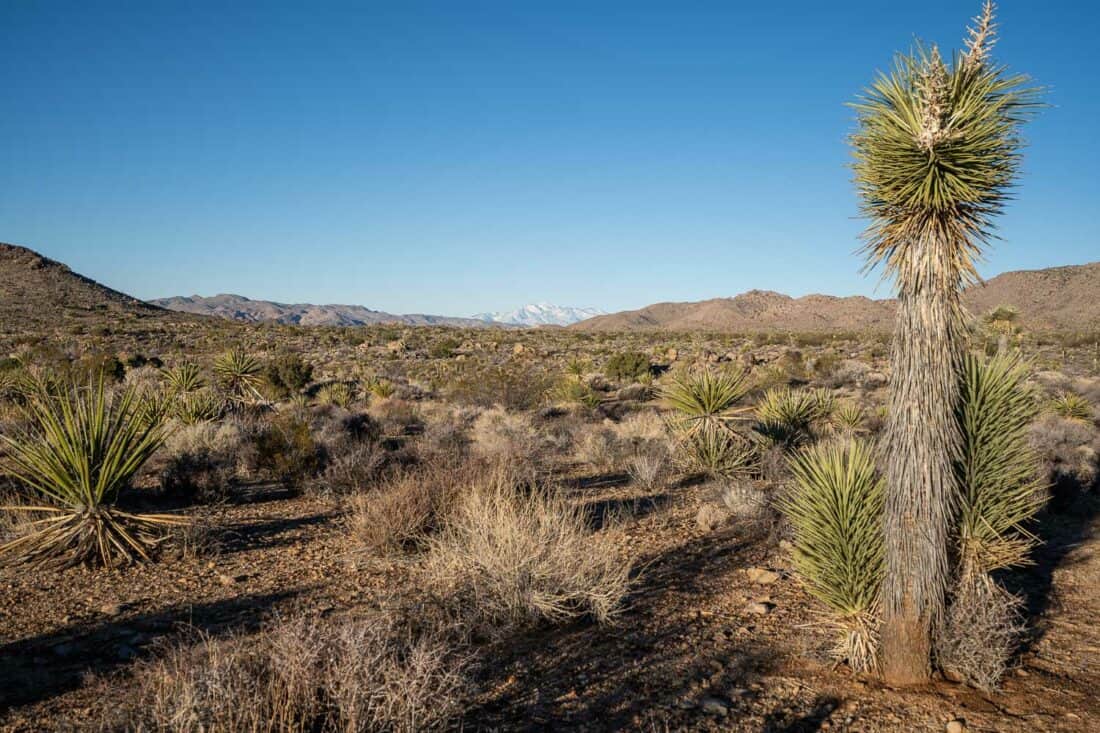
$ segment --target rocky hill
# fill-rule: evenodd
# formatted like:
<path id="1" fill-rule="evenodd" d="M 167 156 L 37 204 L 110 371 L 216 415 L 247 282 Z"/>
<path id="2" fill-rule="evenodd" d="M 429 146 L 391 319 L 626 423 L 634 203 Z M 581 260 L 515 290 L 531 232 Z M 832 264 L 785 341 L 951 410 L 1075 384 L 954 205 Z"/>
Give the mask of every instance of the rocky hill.
<path id="1" fill-rule="evenodd" d="M 124 320 L 149 319 L 170 319 L 179 320 L 183 317 L 126 295 L 72 271 L 69 267 L 22 246 L 0 243 L 0 333 L 13 333 L 31 330 L 49 330 L 59 327 Z"/>
<path id="2" fill-rule="evenodd" d="M 774 292 L 754 290 L 734 297 L 684 303 L 659 303 L 640 309 L 591 318 L 570 327 L 575 329 L 593 331 L 663 330 L 676 331 L 704 330 L 723 332 L 790 331 L 795 332 L 836 331 L 890 331 L 896 302 L 891 299 L 876 300 L 860 296 L 838 297 L 815 294 L 797 298 Z M 1021 326 L 1033 330 L 1100 330 L 1100 262 L 1083 265 L 1004 273 L 967 289 L 963 301 L 971 313 L 980 314 L 1000 305 L 1013 305 L 1019 309 Z"/>
<path id="3" fill-rule="evenodd" d="M 354 326 L 387 323 L 410 325 L 424 325 L 474 327 L 483 327 L 501 325 L 475 318 L 465 318 L 418 314 L 397 315 L 371 309 L 357 305 L 340 305 L 288 304 L 262 300 L 256 300 L 233 294 L 221 294 L 213 296 L 181 296 L 158 299 L 151 301 L 155 305 L 175 311 L 218 317 L 247 322 L 274 322 L 307 326 Z"/>

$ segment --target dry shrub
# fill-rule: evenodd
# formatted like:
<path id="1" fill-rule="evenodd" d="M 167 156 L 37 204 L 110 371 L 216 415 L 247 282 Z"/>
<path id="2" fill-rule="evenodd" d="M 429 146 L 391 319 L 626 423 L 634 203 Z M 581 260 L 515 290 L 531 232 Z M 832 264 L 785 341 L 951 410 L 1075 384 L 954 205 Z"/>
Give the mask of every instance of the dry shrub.
<path id="1" fill-rule="evenodd" d="M 824 385 L 835 388 L 847 386 L 853 387 L 862 385 L 871 368 L 868 364 L 854 359 L 844 359 L 836 363 L 829 374 L 823 376 L 821 381 Z"/>
<path id="2" fill-rule="evenodd" d="M 514 466 L 517 471 L 528 473 L 538 473 L 544 464 L 544 456 L 541 450 L 541 436 L 526 414 L 508 412 L 500 408 L 491 408 L 482 412 L 474 419 L 471 434 L 472 441 L 471 450 L 474 455 L 492 462 L 506 462 Z"/>
<path id="3" fill-rule="evenodd" d="M 337 493 L 359 492 L 377 482 L 392 458 L 380 444 L 381 425 L 367 413 L 349 411 L 336 406 L 324 406 L 312 410 L 312 429 L 323 460 L 323 468 L 317 483 L 318 488 Z"/>
<path id="4" fill-rule="evenodd" d="M 666 451 L 651 450 L 632 456 L 627 463 L 627 472 L 633 483 L 648 491 L 656 490 L 666 483 L 669 473 L 669 456 Z"/>
<path id="5" fill-rule="evenodd" d="M 418 451 L 425 460 L 439 459 L 448 460 L 461 459 L 468 455 L 472 439 L 470 433 L 479 411 L 472 408 L 456 407 L 441 403 L 427 403 L 422 406 L 425 424 L 424 432 L 419 441 Z"/>
<path id="6" fill-rule="evenodd" d="M 7 482 L 6 477 L 0 475 L 0 544 L 6 543 L 21 537 L 34 529 L 35 518 L 32 512 L 17 510 L 13 507 L 25 506 L 30 504 L 24 496 L 18 492 L 15 486 Z"/>
<path id="7" fill-rule="evenodd" d="M 161 489 L 168 494 L 191 501 L 207 502 L 225 499 L 231 492 L 244 442 L 239 424 L 233 421 L 217 423 L 204 422 L 191 425 L 179 425 L 171 433 L 158 457 Z"/>
<path id="8" fill-rule="evenodd" d="M 614 430 L 606 425 L 599 425 L 583 430 L 576 436 L 574 454 L 575 459 L 597 471 L 607 472 L 624 469 L 630 451 L 628 447 L 624 445 Z"/>
<path id="9" fill-rule="evenodd" d="M 426 585 L 458 608 L 458 612 L 492 635 L 510 626 L 569 619 L 585 615 L 603 623 L 617 616 L 630 585 L 631 562 L 620 557 L 602 536 L 594 534 L 589 528 L 583 508 L 569 503 L 561 493 L 545 486 L 521 491 L 513 474 L 497 466 L 472 483 L 460 497 L 441 532 L 430 540 L 430 550 L 423 567 Z"/>
<path id="10" fill-rule="evenodd" d="M 296 486 L 319 473 L 323 467 L 324 455 L 323 450 L 314 437 L 311 422 L 304 416 L 293 410 L 275 415 L 266 420 L 257 420 L 250 432 L 251 444 L 242 456 L 242 462 L 249 473 L 257 474 Z"/>
<path id="11" fill-rule="evenodd" d="M 454 503 L 468 479 L 477 469 L 468 464 L 436 464 L 426 468 L 405 472 L 388 480 L 375 491 L 355 495 L 350 502 L 348 519 L 349 529 L 354 539 L 370 552 L 381 554 L 401 553 L 421 547 L 431 532 L 439 528 L 445 513 Z"/>
<path id="12" fill-rule="evenodd" d="M 1067 479 L 1082 488 L 1087 489 L 1095 485 L 1100 477 L 1100 432 L 1092 424 L 1048 414 L 1029 427 L 1029 440 L 1031 447 L 1037 451 L 1053 483 L 1060 484 Z"/>
<path id="13" fill-rule="evenodd" d="M 184 560 L 215 557 L 223 550 L 222 537 L 209 513 L 203 512 L 191 512 L 186 521 L 171 528 L 167 540 L 167 551 Z"/>
<path id="14" fill-rule="evenodd" d="M 658 444 L 668 448 L 670 444 L 666 423 L 656 411 L 648 410 L 631 414 L 620 422 L 615 423 L 611 426 L 620 440 L 633 446 L 646 446 Z"/>
<path id="15" fill-rule="evenodd" d="M 409 435 L 419 433 L 423 427 L 423 420 L 416 405 L 408 401 L 394 397 L 373 399 L 369 408 L 369 414 L 381 424 L 382 435 L 391 436 Z"/>
<path id="16" fill-rule="evenodd" d="M 756 482 L 743 478 L 734 478 L 721 481 L 716 492 L 722 504 L 735 516 L 746 518 L 756 518 L 762 516 L 768 508 L 768 495 L 761 482 Z"/>
<path id="17" fill-rule="evenodd" d="M 937 636 L 936 651 L 938 663 L 948 677 L 969 684 L 986 691 L 995 690 L 1016 650 L 1022 630 L 1022 603 L 1020 599 L 999 585 L 985 573 L 964 575 L 956 584 L 944 623 Z"/>
<path id="18" fill-rule="evenodd" d="M 322 731 L 336 733 L 368 731 L 412 732 L 439 728 L 460 712 L 466 688 L 465 661 L 441 631 L 412 632 L 389 615 L 379 614 L 369 618 L 344 620 L 329 624 L 303 619 L 280 623 L 252 638 L 200 639 L 197 644 L 176 648 L 138 669 L 139 699 L 123 712 L 118 728 L 170 732 L 240 731 L 271 733 L 286 731 Z"/>

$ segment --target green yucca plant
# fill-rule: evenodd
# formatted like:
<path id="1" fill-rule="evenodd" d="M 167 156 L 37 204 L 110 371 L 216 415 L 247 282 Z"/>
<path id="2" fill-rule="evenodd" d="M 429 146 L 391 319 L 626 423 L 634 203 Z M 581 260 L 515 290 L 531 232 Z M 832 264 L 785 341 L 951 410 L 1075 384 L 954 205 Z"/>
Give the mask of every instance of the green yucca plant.
<path id="1" fill-rule="evenodd" d="M 757 460 L 758 454 L 756 447 L 752 442 L 736 431 L 723 427 L 686 431 L 678 430 L 673 426 L 679 460 L 686 470 L 705 474 L 712 477 L 730 478 L 750 472 Z"/>
<path id="2" fill-rule="evenodd" d="M 322 386 L 318 391 L 317 396 L 319 403 L 329 405 L 334 405 L 346 409 L 350 407 L 354 401 L 354 395 L 352 389 L 348 384 L 340 382 L 334 382 Z"/>
<path id="3" fill-rule="evenodd" d="M 1086 398 L 1073 392 L 1064 392 L 1051 400 L 1050 407 L 1051 411 L 1060 416 L 1069 419 L 1081 421 L 1090 421 L 1092 414 L 1092 406 Z"/>
<path id="4" fill-rule="evenodd" d="M 259 360 L 240 349 L 234 349 L 216 358 L 212 366 L 219 385 L 229 396 L 231 400 L 239 402 L 263 399 L 258 390 L 262 382 L 262 366 Z"/>
<path id="5" fill-rule="evenodd" d="M 176 407 L 178 397 L 175 393 L 159 388 L 137 390 L 135 413 L 139 420 L 148 425 L 160 425 L 173 413 Z"/>
<path id="6" fill-rule="evenodd" d="M 674 377 L 659 392 L 665 405 L 675 411 L 674 423 L 683 431 L 693 433 L 726 429 L 737 416 L 751 408 L 737 408 L 737 404 L 750 390 L 746 372 L 700 370 L 681 374 Z"/>
<path id="7" fill-rule="evenodd" d="M 189 425 L 218 420 L 224 412 L 225 404 L 214 392 L 207 388 L 203 388 L 196 391 L 176 396 L 171 411 L 171 415 L 183 423 Z"/>
<path id="8" fill-rule="evenodd" d="M 1038 457 L 1028 443 L 1028 427 L 1038 412 L 1035 396 L 1026 384 L 1027 367 L 1015 356 L 1004 353 L 985 361 L 970 353 L 964 360 L 958 416 L 963 436 L 963 457 L 958 466 L 961 497 L 958 530 L 960 574 L 985 573 L 1026 563 L 1036 539 L 1023 527 L 1043 506 L 1045 498 Z"/>
<path id="9" fill-rule="evenodd" d="M 957 467 L 961 492 L 957 529 L 958 559 L 945 620 L 936 635 L 936 661 L 954 676 L 984 690 L 995 689 L 1017 645 L 1022 628 L 1019 621 L 1020 600 L 1004 588 L 991 574 L 994 570 L 1027 564 L 1037 540 L 1024 526 L 1040 510 L 1046 498 L 1037 456 L 1028 443 L 1028 426 L 1039 411 L 1036 396 L 1025 382 L 1028 370 L 1018 357 L 1003 350 L 987 361 L 969 353 L 963 361 L 958 419 L 963 437 L 963 455 Z"/>
<path id="10" fill-rule="evenodd" d="M 550 393 L 551 399 L 562 403 L 580 404 L 591 409 L 599 406 L 602 401 L 601 395 L 589 386 L 576 379 L 567 377 L 558 384 Z"/>
<path id="11" fill-rule="evenodd" d="M 19 370 L 8 370 L 6 371 L 0 371 L 0 401 L 14 401 L 22 398 L 27 392 L 28 383 L 26 374 Z"/>
<path id="12" fill-rule="evenodd" d="M 777 503 L 790 522 L 794 531 L 793 558 L 795 568 L 808 591 L 829 609 L 831 624 L 839 628 L 840 636 L 834 652 L 839 660 L 846 660 L 857 673 L 876 668 L 876 605 L 882 577 L 884 552 L 882 531 L 883 483 L 876 473 L 872 451 L 864 441 L 820 443 L 797 452 L 790 461 L 795 484 Z"/>
<path id="13" fill-rule="evenodd" d="M 183 363 L 174 367 L 162 370 L 162 378 L 169 389 L 178 394 L 187 394 L 195 392 L 205 387 L 205 381 L 197 365 L 190 363 Z"/>
<path id="14" fill-rule="evenodd" d="M 108 397 L 101 380 L 91 387 L 50 388 L 41 385 L 32 393 L 24 409 L 29 427 L 11 436 L 0 436 L 6 450 L 6 469 L 32 496 L 45 504 L 6 507 L 11 511 L 21 511 L 43 516 L 31 523 L 31 531 L 0 546 L 0 555 L 35 564 L 75 565 L 83 563 L 109 565 L 150 558 L 150 552 L 161 539 L 160 527 L 180 521 L 172 515 L 136 514 L 119 510 L 115 504 L 136 473 L 164 441 L 162 424 L 141 418 L 138 395 L 130 388 Z"/>
<path id="15" fill-rule="evenodd" d="M 853 435 L 863 431 L 863 425 L 865 417 L 865 410 L 858 404 L 851 401 L 840 401 L 832 414 L 832 423 L 841 433 Z"/>
<path id="16" fill-rule="evenodd" d="M 819 413 L 818 401 L 813 393 L 802 390 L 793 390 L 787 386 L 768 390 L 756 407 L 757 424 L 754 429 L 769 442 L 789 448 L 803 444 L 813 439 L 813 424 Z"/>
<path id="17" fill-rule="evenodd" d="M 814 419 L 822 421 L 830 421 L 833 417 L 838 405 L 838 401 L 833 391 L 824 387 L 814 389 L 811 393 L 815 404 Z"/>
<path id="18" fill-rule="evenodd" d="M 367 391 L 374 396 L 382 399 L 386 399 L 394 395 L 396 391 L 395 385 L 388 380 L 377 378 L 372 378 L 367 382 L 366 387 Z"/>
<path id="19" fill-rule="evenodd" d="M 591 369 L 591 364 L 589 361 L 575 357 L 569 360 L 566 365 L 566 374 L 574 379 L 578 381 L 583 378 L 586 373 Z"/>
<path id="20" fill-rule="evenodd" d="M 954 465 L 963 441 L 955 416 L 966 333 L 961 297 L 963 285 L 977 280 L 976 262 L 991 237 L 995 217 L 1003 210 L 1021 162 L 1020 126 L 1037 106 L 1037 95 L 1023 76 L 1011 75 L 989 58 L 995 35 L 994 4 L 986 2 L 961 51 L 947 63 L 935 46 L 897 57 L 891 72 L 879 74 L 855 105 L 858 127 L 852 138 L 855 180 L 869 225 L 864 235 L 868 267 L 880 266 L 896 287 L 898 297 L 892 355 L 889 416 L 883 433 L 887 494 L 885 507 L 886 573 L 883 584 L 882 665 L 885 680 L 893 685 L 924 684 L 931 676 L 933 622 L 943 616 L 951 573 L 950 546 L 958 492 Z"/>

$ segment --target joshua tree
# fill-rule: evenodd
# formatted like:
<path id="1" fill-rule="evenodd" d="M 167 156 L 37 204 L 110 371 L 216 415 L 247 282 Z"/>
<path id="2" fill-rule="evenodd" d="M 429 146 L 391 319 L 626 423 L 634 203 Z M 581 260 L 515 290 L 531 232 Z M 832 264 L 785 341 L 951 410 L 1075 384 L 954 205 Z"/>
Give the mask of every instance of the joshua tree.
<path id="1" fill-rule="evenodd" d="M 885 549 L 880 660 L 885 679 L 892 684 L 922 683 L 930 677 L 932 631 L 943 617 L 950 566 L 949 546 L 960 497 L 954 466 L 962 447 L 955 414 L 965 331 L 960 296 L 963 286 L 978 279 L 974 262 L 992 237 L 992 220 L 1002 210 L 1021 159 L 1020 125 L 1037 103 L 1035 90 L 1026 88 L 1026 77 L 1009 75 L 989 59 L 995 31 L 993 3 L 987 1 L 961 51 L 947 63 L 934 45 L 897 58 L 892 72 L 881 74 L 855 105 L 859 126 L 852 138 L 855 178 L 869 226 L 864 235 L 868 267 L 882 266 L 885 276 L 893 279 L 899 301 L 892 351 L 893 374 L 883 453 L 887 485 L 884 514 Z"/>
<path id="2" fill-rule="evenodd" d="M 998 344 L 997 349 L 998 355 L 1007 353 L 1010 336 L 1015 336 L 1020 333 L 1020 328 L 1017 322 L 1019 317 L 1019 311 L 1016 307 L 1009 305 L 1001 305 L 987 312 L 982 319 L 982 324 L 988 333 L 996 335 Z"/>

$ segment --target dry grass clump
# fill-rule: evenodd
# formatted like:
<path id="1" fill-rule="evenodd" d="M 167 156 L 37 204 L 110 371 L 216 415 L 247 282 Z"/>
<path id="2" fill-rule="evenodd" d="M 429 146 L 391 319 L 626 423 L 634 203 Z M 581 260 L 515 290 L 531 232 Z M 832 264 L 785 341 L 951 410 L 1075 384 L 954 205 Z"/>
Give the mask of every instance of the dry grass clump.
<path id="1" fill-rule="evenodd" d="M 574 459 L 598 472 L 609 472 L 623 469 L 626 465 L 629 448 L 623 444 L 615 430 L 607 425 L 587 426 L 575 438 Z"/>
<path id="2" fill-rule="evenodd" d="M 303 619 L 280 623 L 254 637 L 218 640 L 207 637 L 190 646 L 179 647 L 138 669 L 139 700 L 121 713 L 118 725 L 124 729 L 173 732 L 246 731 L 253 733 L 281 733 L 285 731 L 348 733 L 367 731 L 410 732 L 438 729 L 460 712 L 467 683 L 464 661 L 441 631 L 412 633 L 388 615 L 378 614 L 370 618 L 345 620 L 329 624 Z"/>
<path id="3" fill-rule="evenodd" d="M 721 482 L 717 490 L 718 497 L 723 505 L 735 516 L 747 518 L 754 518 L 763 515 L 768 507 L 768 495 L 761 483 L 742 478 L 728 480 Z"/>
<path id="4" fill-rule="evenodd" d="M 507 411 L 501 408 L 489 408 L 480 413 L 474 420 L 470 432 L 472 454 L 491 462 L 506 462 L 520 471 L 537 473 L 543 464 L 546 457 L 541 450 L 541 436 L 527 415 Z"/>
<path id="5" fill-rule="evenodd" d="M 570 503 L 558 490 L 542 486 L 523 491 L 512 472 L 497 466 L 472 482 L 458 500 L 441 532 L 429 540 L 430 549 L 423 567 L 426 584 L 459 608 L 461 614 L 491 634 L 513 625 L 561 621 L 585 615 L 605 623 L 617 615 L 631 584 L 631 562 L 623 559 L 590 530 L 583 508 Z"/>
<path id="6" fill-rule="evenodd" d="M 349 502 L 348 526 L 353 538 L 367 550 L 379 554 L 401 553 L 424 547 L 429 535 L 441 526 L 445 514 L 455 503 L 469 480 L 479 469 L 468 463 L 459 465 L 449 464 L 434 464 L 428 467 L 402 473 L 387 480 L 374 491 L 354 495 Z"/>
<path id="7" fill-rule="evenodd" d="M 627 462 L 627 472 L 632 482 L 647 491 L 652 491 L 666 484 L 670 471 L 669 455 L 667 450 L 651 449 L 632 456 Z"/>
<path id="8" fill-rule="evenodd" d="M 1016 651 L 1024 626 L 1022 622 L 1022 600 L 984 574 L 969 576 L 956 585 L 944 622 L 936 636 L 936 660 L 948 677 L 987 691 L 996 689 L 1008 666 L 1008 661 Z"/>

